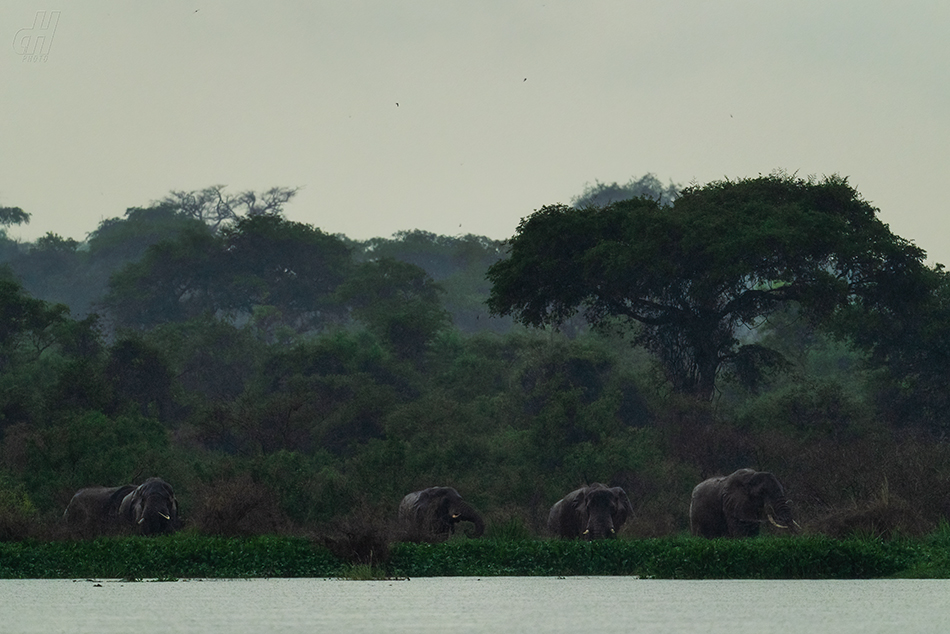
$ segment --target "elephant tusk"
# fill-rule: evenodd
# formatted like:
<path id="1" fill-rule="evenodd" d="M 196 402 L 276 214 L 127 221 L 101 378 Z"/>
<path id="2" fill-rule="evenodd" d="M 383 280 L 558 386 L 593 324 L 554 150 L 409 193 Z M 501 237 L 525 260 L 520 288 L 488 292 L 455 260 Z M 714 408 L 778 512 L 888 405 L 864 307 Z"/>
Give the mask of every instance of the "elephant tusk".
<path id="1" fill-rule="evenodd" d="M 160 512 L 159 511 L 159 515 L 165 519 L 170 521 L 170 516 Z"/>
<path id="2" fill-rule="evenodd" d="M 788 526 L 780 524 L 776 521 L 770 513 L 767 516 L 770 523 L 777 527 L 781 529 L 788 529 Z"/>
<path id="3" fill-rule="evenodd" d="M 589 531 L 591 530 L 587 529 L 583 531 L 582 535 L 587 535 L 591 532 Z"/>
<path id="4" fill-rule="evenodd" d="M 452 519 L 458 519 L 460 516 L 460 514 L 458 513 L 452 514 Z"/>
<path id="5" fill-rule="evenodd" d="M 137 524 L 141 524 L 145 521 L 145 517 L 144 516 L 138 520 L 137 523 Z"/>

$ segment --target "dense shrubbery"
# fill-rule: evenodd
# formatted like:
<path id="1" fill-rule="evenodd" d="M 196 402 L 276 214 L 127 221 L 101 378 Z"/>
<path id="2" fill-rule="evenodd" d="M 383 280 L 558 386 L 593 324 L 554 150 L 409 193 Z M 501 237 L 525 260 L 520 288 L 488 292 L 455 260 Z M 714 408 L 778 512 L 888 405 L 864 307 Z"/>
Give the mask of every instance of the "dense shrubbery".
<path id="1" fill-rule="evenodd" d="M 464 335 L 448 330 L 431 342 L 422 361 L 403 359 L 368 332 L 345 328 L 283 344 L 261 342 L 249 329 L 201 320 L 101 343 L 101 351 L 84 360 L 55 345 L 7 370 L 3 380 L 26 385 L 1 395 L 3 479 L 24 510 L 4 515 L 7 536 L 56 533 L 60 514 L 76 488 L 93 484 L 117 484 L 159 474 L 175 485 L 186 522 L 207 534 L 240 535 L 323 531 L 359 513 L 383 527 L 394 519 L 397 502 L 406 492 L 436 484 L 454 486 L 496 526 L 519 524 L 530 535 L 541 535 L 549 505 L 581 483 L 599 481 L 626 488 L 637 514 L 623 530 L 628 537 L 657 537 L 685 532 L 690 488 L 704 477 L 749 465 L 777 473 L 789 492 L 801 522 L 809 530 L 840 536 L 851 534 L 916 535 L 932 530 L 950 511 L 950 448 L 928 433 L 892 429 L 867 402 L 867 383 L 842 384 L 816 370 L 807 379 L 785 378 L 772 389 L 749 395 L 728 391 L 712 406 L 673 397 L 654 387 L 648 358 L 608 337 L 590 334 L 571 339 L 550 334 Z M 24 517 L 43 528 L 26 530 Z"/>
<path id="2" fill-rule="evenodd" d="M 384 557 L 357 556 L 337 544 L 326 545 L 302 538 L 274 537 L 238 538 L 206 537 L 190 534 L 153 538 L 103 538 L 93 541 L 23 542 L 0 544 L 0 578 L 100 578 L 139 579 L 278 577 L 341 577 L 359 578 L 443 576 L 634 575 L 649 579 L 861 579 L 887 577 L 950 578 L 946 529 L 925 540 L 896 540 L 809 538 L 788 539 L 718 540 L 683 538 L 587 542 L 520 539 L 456 539 L 440 544 L 396 543 Z"/>
<path id="3" fill-rule="evenodd" d="M 4 243 L 13 271 L 0 277 L 0 541 L 62 536 L 61 514 L 75 489 L 94 484 L 115 485 L 157 475 L 174 484 L 186 526 L 200 534 L 220 536 L 308 535 L 343 554 L 376 552 L 391 539 L 397 504 L 406 492 L 434 485 L 455 486 L 487 519 L 489 536 L 541 536 L 550 504 L 581 484 L 597 481 L 626 488 L 636 510 L 617 549 L 636 549 L 628 540 L 685 534 L 690 490 L 705 477 L 748 466 L 775 472 L 786 487 L 805 533 L 889 538 L 927 534 L 950 516 L 950 445 L 943 439 L 949 421 L 939 393 L 944 332 L 909 319 L 906 333 L 888 338 L 885 354 L 909 372 L 900 376 L 873 355 L 800 319 L 793 304 L 748 335 L 786 359 L 757 373 L 744 366 L 720 378 L 711 403 L 675 393 L 657 360 L 611 333 L 590 330 L 580 319 L 562 323 L 566 332 L 528 331 L 479 311 L 489 290 L 484 271 L 503 252 L 500 243 L 476 237 L 448 238 L 417 232 L 360 244 L 273 216 L 224 225 L 217 233 L 165 204 L 104 223 L 83 248 L 52 235 L 29 247 Z M 88 295 L 76 299 L 72 273 L 98 271 Z M 82 320 L 24 290 L 16 276 L 43 298 L 68 300 Z M 926 313 L 937 321 L 942 309 L 938 301 Z M 104 316 L 84 316 L 94 304 Z"/>

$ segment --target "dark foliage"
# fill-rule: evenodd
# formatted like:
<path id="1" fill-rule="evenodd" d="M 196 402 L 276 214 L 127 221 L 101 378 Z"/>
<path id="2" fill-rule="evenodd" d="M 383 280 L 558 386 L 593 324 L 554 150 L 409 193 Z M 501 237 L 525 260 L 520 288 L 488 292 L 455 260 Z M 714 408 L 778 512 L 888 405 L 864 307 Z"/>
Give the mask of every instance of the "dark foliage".
<path id="1" fill-rule="evenodd" d="M 572 198 L 571 205 L 577 208 L 592 206 L 605 207 L 615 202 L 637 198 L 647 198 L 655 201 L 662 206 L 669 206 L 681 194 L 682 186 L 671 182 L 666 186 L 651 172 L 639 178 L 632 178 L 626 183 L 621 185 L 616 182 L 608 184 L 597 181 L 594 185 L 588 185 L 579 196 Z"/>
<path id="2" fill-rule="evenodd" d="M 843 179 L 835 177 L 813 182 L 775 173 L 770 176 L 686 188 L 669 209 L 645 197 L 598 207 L 545 206 L 521 222 L 507 258 L 491 266 L 488 275 L 493 284 L 489 305 L 495 314 L 510 315 L 525 325 L 558 327 L 580 309 L 591 323 L 605 327 L 632 326 L 633 342 L 655 353 L 675 391 L 710 399 L 721 368 L 737 360 L 742 374 L 749 376 L 748 362 L 757 358 L 775 366 L 772 356 L 745 351 L 736 334 L 740 326 L 751 326 L 795 300 L 814 321 L 825 319 L 837 309 L 859 306 L 867 310 L 897 311 L 920 289 L 926 289 L 924 252 L 893 234 L 875 216 L 875 210 Z"/>
<path id="3" fill-rule="evenodd" d="M 564 493 L 596 481 L 628 491 L 634 513 L 619 532 L 620 541 L 685 533 L 690 490 L 699 480 L 750 466 L 779 476 L 807 533 L 874 535 L 892 540 L 931 531 L 950 518 L 950 445 L 947 441 L 948 280 L 941 270 L 922 267 L 919 250 L 890 233 L 844 180 L 802 181 L 781 175 L 688 189 L 670 206 L 645 197 L 585 209 L 546 208 L 525 221 L 506 261 L 501 243 L 472 236 L 450 238 L 415 231 L 358 244 L 279 217 L 285 190 L 232 202 L 228 213 L 219 188 L 187 201 L 185 195 L 101 224 L 84 246 L 51 234 L 36 243 L 11 247 L 37 288 L 66 290 L 82 272 L 112 273 L 102 319 L 37 298 L 12 272 L 0 278 L 0 540 L 57 536 L 64 507 L 77 489 L 91 485 L 113 486 L 159 472 L 175 487 L 186 532 L 246 536 L 275 533 L 306 535 L 349 563 L 376 566 L 386 558 L 397 507 L 404 493 L 440 483 L 457 488 L 486 518 L 485 537 L 527 541 L 541 534 L 548 510 Z M 487 268 L 507 277 L 496 291 L 529 321 L 559 325 L 578 306 L 600 327 L 531 332 L 498 320 L 483 326 Z M 620 314 L 642 299 L 666 304 L 640 308 L 647 320 L 631 329 Z M 600 551 L 565 551 L 566 570 L 585 571 L 583 556 L 608 561 Z M 716 555 L 696 546 L 683 546 L 699 577 Z M 421 564 L 423 570 L 468 569 L 454 562 Z M 701 342 L 717 366 L 702 371 Z M 531 232 L 531 258 L 519 257 Z M 521 570 L 495 561 L 489 570 Z"/>

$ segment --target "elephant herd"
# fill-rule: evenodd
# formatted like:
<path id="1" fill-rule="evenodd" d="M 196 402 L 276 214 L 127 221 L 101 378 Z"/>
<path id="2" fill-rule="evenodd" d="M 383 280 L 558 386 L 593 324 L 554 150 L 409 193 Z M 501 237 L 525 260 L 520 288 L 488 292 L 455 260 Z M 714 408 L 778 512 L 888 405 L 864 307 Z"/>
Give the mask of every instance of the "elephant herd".
<path id="1" fill-rule="evenodd" d="M 728 537 L 737 538 L 757 536 L 762 524 L 767 521 L 779 528 L 797 531 L 799 527 L 792 515 L 788 499 L 781 484 L 773 474 L 749 469 L 740 469 L 730 475 L 706 479 L 693 489 L 689 510 L 690 531 L 693 535 L 707 538 Z M 594 540 L 614 537 L 623 524 L 634 514 L 631 503 L 624 489 L 596 483 L 571 491 L 552 506 L 547 517 L 547 528 L 552 535 L 560 538 Z M 485 524 L 480 515 L 452 487 L 432 487 L 405 495 L 399 506 L 398 518 L 409 539 L 423 539 L 451 535 L 459 522 L 470 522 L 475 527 L 470 536 L 477 537 L 483 535 Z"/>
<path id="2" fill-rule="evenodd" d="M 779 528 L 797 530 L 784 489 L 773 473 L 741 469 L 729 475 L 707 479 L 693 489 L 689 510 L 690 531 L 694 535 L 707 538 L 726 537 L 752 537 L 759 533 L 761 525 L 768 521 Z M 64 514 L 67 526 L 74 535 L 88 537 L 132 531 L 144 535 L 153 535 L 173 532 L 179 528 L 178 504 L 171 486 L 161 479 L 152 477 L 138 486 L 92 487 L 80 489 L 71 499 Z M 595 483 L 570 492 L 552 506 L 547 517 L 547 530 L 558 538 L 594 540 L 610 538 L 633 516 L 633 508 L 625 490 Z M 470 536 L 479 537 L 485 532 L 485 522 L 478 512 L 452 487 L 439 486 L 408 493 L 398 507 L 398 519 L 407 539 L 424 540 L 452 535 L 460 522 L 473 524 Z"/>

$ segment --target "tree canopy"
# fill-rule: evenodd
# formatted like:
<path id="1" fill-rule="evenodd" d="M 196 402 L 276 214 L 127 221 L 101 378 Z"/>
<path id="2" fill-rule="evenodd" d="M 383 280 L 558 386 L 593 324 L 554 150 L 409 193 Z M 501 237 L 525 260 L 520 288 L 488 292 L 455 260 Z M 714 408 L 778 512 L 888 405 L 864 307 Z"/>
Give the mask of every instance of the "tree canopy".
<path id="1" fill-rule="evenodd" d="M 754 328 L 771 313 L 792 301 L 800 303 L 804 314 L 818 321 L 849 304 L 886 312 L 924 287 L 924 251 L 894 234 L 876 216 L 876 210 L 843 178 L 803 179 L 780 173 L 735 181 L 725 180 L 685 189 L 670 207 L 648 197 L 619 201 L 603 207 L 546 206 L 522 220 L 511 242 L 508 257 L 489 268 L 488 276 L 493 285 L 488 305 L 494 314 L 511 315 L 526 326 L 557 326 L 580 310 L 594 326 L 637 325 L 633 341 L 656 354 L 676 391 L 707 398 L 714 394 L 716 376 L 725 364 L 772 359 L 768 350 L 740 338 L 740 327 Z"/>
<path id="2" fill-rule="evenodd" d="M 184 231 L 173 239 L 162 241 L 149 247 L 142 259 L 127 266 L 112 277 L 109 292 L 101 303 L 121 325 L 137 328 L 150 328 L 167 321 L 183 321 L 205 313 L 241 313 L 247 316 L 268 306 L 267 313 L 295 330 L 320 329 L 338 308 L 331 294 L 342 281 L 349 262 L 349 251 L 342 241 L 308 225 L 287 221 L 273 213 L 242 217 L 215 235 L 200 225 L 200 230 Z"/>
<path id="3" fill-rule="evenodd" d="M 227 225 L 235 222 L 243 216 L 254 216 L 263 214 L 280 216 L 283 212 L 283 206 L 297 194 L 297 188 L 273 187 L 260 195 L 250 190 L 233 195 L 226 193 L 224 185 L 215 185 L 201 190 L 189 191 L 173 190 L 160 202 L 177 210 L 181 215 L 195 219 L 207 224 L 212 231 L 217 231 Z"/>
<path id="4" fill-rule="evenodd" d="M 451 321 L 449 314 L 441 305 L 440 296 L 444 292 L 422 268 L 410 263 L 388 258 L 384 258 L 358 264 L 347 281 L 340 286 L 337 293 L 343 301 L 352 307 L 354 317 L 367 325 L 368 329 L 389 345 L 400 358 L 420 359 L 426 346 L 442 328 L 446 327 Z"/>
<path id="5" fill-rule="evenodd" d="M 541 534 L 551 505 L 581 483 L 596 481 L 626 489 L 638 512 L 623 530 L 629 538 L 675 535 L 688 530 L 684 501 L 702 478 L 749 465 L 781 474 L 807 531 L 835 535 L 921 534 L 945 523 L 950 492 L 950 400 L 950 273 L 922 265 L 923 252 L 888 231 L 871 207 L 842 179 L 804 180 L 779 175 L 691 188 L 670 205 L 653 193 L 601 203 L 548 206 L 524 221 L 511 241 L 413 231 L 357 242 L 284 219 L 267 204 L 285 199 L 287 191 L 248 196 L 228 214 L 219 188 L 188 198 L 192 213 L 170 200 L 102 222 L 83 244 L 51 233 L 31 243 L 8 241 L 10 266 L 0 266 L 0 539 L 61 538 L 63 509 L 79 486 L 127 483 L 155 473 L 172 482 L 193 531 L 214 534 L 304 533 L 317 536 L 352 527 L 356 535 L 394 535 L 395 510 L 405 493 L 439 482 L 455 487 L 485 513 L 489 536 L 508 539 Z M 559 326 L 562 333 L 511 328 L 512 316 L 485 322 L 492 281 L 494 307 L 531 324 Z M 665 368 L 671 383 L 657 382 L 656 368 Z M 642 347 L 622 345 L 621 336 L 633 337 Z M 787 372 L 764 372 L 778 361 Z"/>
<path id="6" fill-rule="evenodd" d="M 626 183 L 622 185 L 616 182 L 610 184 L 596 181 L 594 185 L 587 185 L 582 193 L 571 200 L 571 205 L 578 208 L 589 206 L 605 206 L 611 203 L 634 198 L 647 197 L 655 200 L 666 207 L 679 196 L 682 186 L 671 182 L 665 186 L 653 173 L 648 173 L 638 178 L 632 178 Z"/>
<path id="7" fill-rule="evenodd" d="M 0 226 L 16 225 L 28 223 L 31 215 L 18 207 L 6 207 L 0 206 Z"/>

